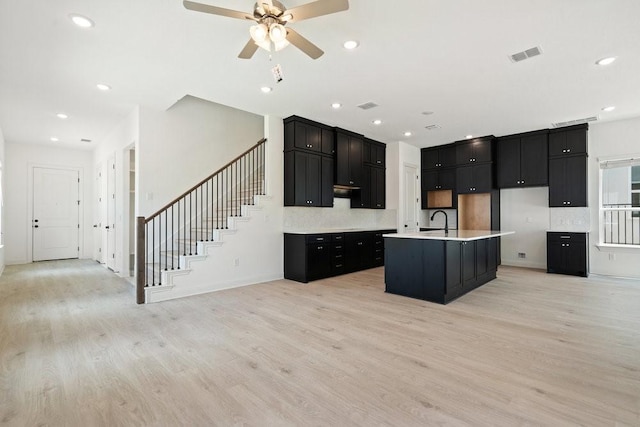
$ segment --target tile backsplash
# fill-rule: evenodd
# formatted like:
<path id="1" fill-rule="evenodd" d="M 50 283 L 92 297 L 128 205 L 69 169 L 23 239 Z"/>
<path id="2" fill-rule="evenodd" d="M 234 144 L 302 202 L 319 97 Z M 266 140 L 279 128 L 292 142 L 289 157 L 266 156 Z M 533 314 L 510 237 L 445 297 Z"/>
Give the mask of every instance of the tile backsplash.
<path id="1" fill-rule="evenodd" d="M 335 228 L 384 228 L 395 229 L 397 226 L 397 210 L 393 209 L 350 209 L 350 199 L 340 198 L 334 199 L 334 208 L 284 207 L 284 220 L 283 227 L 285 231 L 312 229 Z"/>
<path id="2" fill-rule="evenodd" d="M 590 212 L 588 207 L 579 207 L 571 208 L 563 207 L 561 208 L 549 208 L 549 219 L 550 231 L 583 232 L 590 232 Z"/>

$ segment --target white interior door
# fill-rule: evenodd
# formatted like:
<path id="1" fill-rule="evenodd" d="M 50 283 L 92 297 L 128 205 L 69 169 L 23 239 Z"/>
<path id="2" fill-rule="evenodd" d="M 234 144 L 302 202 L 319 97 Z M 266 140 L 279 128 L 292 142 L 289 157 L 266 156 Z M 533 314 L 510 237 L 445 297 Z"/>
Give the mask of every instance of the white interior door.
<path id="1" fill-rule="evenodd" d="M 95 172 L 95 179 L 94 186 L 95 184 L 94 213 L 94 221 L 93 225 L 94 235 L 94 259 L 101 264 L 105 264 L 103 246 L 104 248 L 103 231 L 104 213 L 103 202 L 104 198 L 103 183 L 102 166 L 100 163 Z"/>
<path id="2" fill-rule="evenodd" d="M 106 231 L 106 249 L 105 254 L 107 267 L 116 272 L 116 233 L 115 229 L 116 217 L 116 181 L 115 158 L 113 157 L 108 160 L 107 169 L 107 199 L 106 222 L 103 227 Z"/>
<path id="3" fill-rule="evenodd" d="M 404 165 L 404 176 L 403 207 L 403 232 L 412 232 L 419 231 L 418 222 L 418 178 L 417 167 L 409 165 Z"/>
<path id="4" fill-rule="evenodd" d="M 54 260 L 58 259 L 79 258 L 79 172 L 75 170 L 54 169 L 33 167 L 33 188 L 32 245 L 33 261 Z"/>

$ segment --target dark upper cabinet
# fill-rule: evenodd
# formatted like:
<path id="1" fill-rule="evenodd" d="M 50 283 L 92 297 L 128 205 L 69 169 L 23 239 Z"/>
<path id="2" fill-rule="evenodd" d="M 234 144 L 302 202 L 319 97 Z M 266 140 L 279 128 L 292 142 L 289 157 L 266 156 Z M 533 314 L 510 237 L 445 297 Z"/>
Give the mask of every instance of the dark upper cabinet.
<path id="1" fill-rule="evenodd" d="M 588 252 L 588 233 L 581 233 L 547 232 L 547 272 L 573 275 L 587 277 L 589 273 Z"/>
<path id="2" fill-rule="evenodd" d="M 485 163 L 469 166 L 458 167 L 456 170 L 456 191 L 458 194 L 479 193 L 490 192 L 493 188 L 493 163 Z"/>
<path id="3" fill-rule="evenodd" d="M 588 123 L 556 129 L 552 129 L 549 133 L 549 157 L 559 156 L 576 155 L 581 154 L 586 155 L 588 143 L 587 137 L 588 131 Z"/>
<path id="4" fill-rule="evenodd" d="M 354 186 L 358 187 L 362 185 L 363 155 L 364 136 L 341 129 L 336 128 L 335 132 L 336 138 L 336 146 L 335 185 L 350 186 Z"/>
<path id="5" fill-rule="evenodd" d="M 372 186 L 371 193 L 371 207 L 375 209 L 384 209 L 386 204 L 386 179 L 385 174 L 386 172 L 384 168 L 377 168 L 373 167 L 375 168 L 371 168 L 371 182 Z"/>
<path id="6" fill-rule="evenodd" d="M 587 207 L 587 157 L 584 155 L 577 156 L 557 157 L 549 159 L 549 207 Z"/>
<path id="7" fill-rule="evenodd" d="M 284 206 L 333 207 L 333 160 L 332 158 L 298 150 L 285 152 L 284 179 L 285 185 Z"/>
<path id="8" fill-rule="evenodd" d="M 294 149 L 298 149 L 320 153 L 328 155 L 333 155 L 335 151 L 335 135 L 332 128 L 310 120 L 295 116 L 292 116 L 284 120 L 285 128 L 285 151 L 289 151 Z"/>
<path id="9" fill-rule="evenodd" d="M 496 166 L 497 170 L 496 179 L 498 188 L 507 188 L 541 186 L 548 186 L 548 131 L 537 132 L 510 136 L 499 138 L 496 145 Z"/>
<path id="10" fill-rule="evenodd" d="M 366 165 L 368 163 L 374 166 L 381 167 L 385 167 L 386 149 L 386 145 L 369 139 L 365 139 L 365 146 L 368 145 L 369 155 L 365 152 L 363 152 L 363 161 Z"/>
<path id="11" fill-rule="evenodd" d="M 450 169 L 436 170 L 422 170 L 422 189 L 427 191 L 444 190 L 452 190 L 456 188 L 456 170 L 451 168 Z"/>
<path id="12" fill-rule="evenodd" d="M 493 159 L 493 144 L 494 136 L 489 136 L 485 137 L 477 138 L 467 141 L 460 141 L 455 144 L 456 154 L 456 163 L 459 165 L 465 165 L 475 163 L 491 162 Z"/>
<path id="13" fill-rule="evenodd" d="M 351 198 L 351 208 L 362 208 L 385 209 L 386 189 L 385 168 L 374 167 L 370 165 L 363 165 L 363 175 L 362 184 L 359 189 L 353 190 Z"/>
<path id="14" fill-rule="evenodd" d="M 447 145 L 430 148 L 425 148 L 421 149 L 421 169 L 431 169 L 452 167 L 456 165 L 456 148 L 452 143 Z"/>

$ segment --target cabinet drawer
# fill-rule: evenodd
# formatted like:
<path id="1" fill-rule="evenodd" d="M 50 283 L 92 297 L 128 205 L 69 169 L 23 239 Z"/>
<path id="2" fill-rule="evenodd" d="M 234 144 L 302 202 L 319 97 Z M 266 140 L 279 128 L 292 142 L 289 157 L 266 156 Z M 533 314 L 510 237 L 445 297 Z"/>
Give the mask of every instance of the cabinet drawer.
<path id="1" fill-rule="evenodd" d="M 334 242 L 339 242 L 344 241 L 344 233 L 335 233 L 331 235 L 331 240 Z"/>
<path id="2" fill-rule="evenodd" d="M 323 242 L 328 242 L 332 239 L 330 234 L 317 234 L 315 235 L 308 235 L 306 238 L 306 244 Z"/>
<path id="3" fill-rule="evenodd" d="M 549 241 L 557 242 L 558 241 L 569 241 L 577 243 L 582 243 L 582 244 L 586 243 L 586 233 L 581 233 L 569 232 L 565 233 L 561 232 L 548 232 L 548 237 Z"/>

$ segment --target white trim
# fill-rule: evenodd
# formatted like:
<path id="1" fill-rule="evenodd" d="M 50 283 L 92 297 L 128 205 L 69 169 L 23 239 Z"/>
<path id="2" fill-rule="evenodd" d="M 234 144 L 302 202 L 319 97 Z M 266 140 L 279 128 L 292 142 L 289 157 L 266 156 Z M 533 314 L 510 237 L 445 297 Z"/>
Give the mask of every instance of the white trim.
<path id="1" fill-rule="evenodd" d="M 640 245 L 633 245 L 611 244 L 607 244 L 601 243 L 595 245 L 598 250 L 602 252 L 612 252 L 633 253 L 637 253 L 640 249 Z"/>

